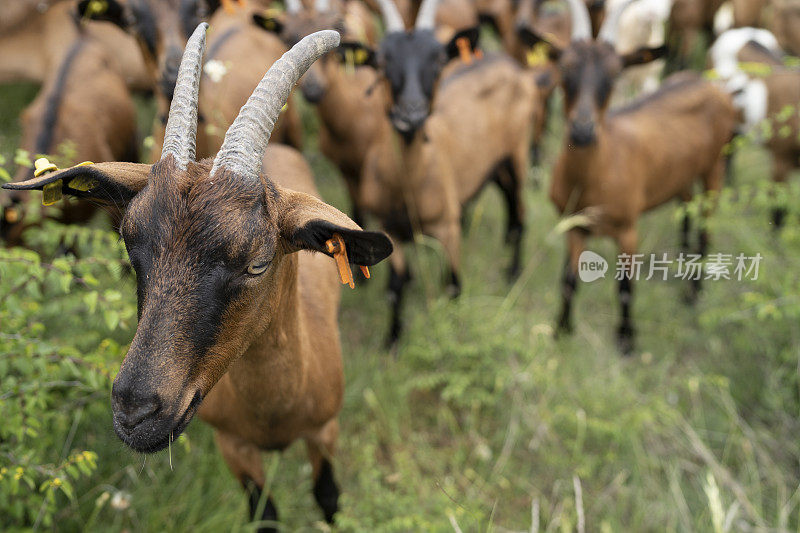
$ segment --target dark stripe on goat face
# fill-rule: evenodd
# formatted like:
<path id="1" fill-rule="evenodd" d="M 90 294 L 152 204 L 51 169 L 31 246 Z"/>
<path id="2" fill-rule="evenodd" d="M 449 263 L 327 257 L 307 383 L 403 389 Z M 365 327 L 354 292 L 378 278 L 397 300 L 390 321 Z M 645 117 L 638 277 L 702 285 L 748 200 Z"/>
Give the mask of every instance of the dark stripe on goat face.
<path id="1" fill-rule="evenodd" d="M 424 122 L 429 114 L 436 86 L 439 81 L 442 69 L 446 60 L 445 47 L 437 41 L 433 33 L 427 30 L 409 32 L 399 32 L 389 33 L 384 39 L 381 45 L 379 62 L 390 85 L 392 97 L 391 119 L 396 129 L 404 134 L 413 134 Z"/>
<path id="2" fill-rule="evenodd" d="M 261 183 L 247 183 L 221 176 L 208 177 L 208 164 L 190 166 L 186 174 L 180 175 L 166 161 L 155 165 L 150 184 L 131 202 L 121 227 L 131 262 L 137 274 L 137 290 L 141 320 L 137 336 L 153 341 L 142 341 L 137 348 L 147 351 L 166 346 L 171 352 L 160 356 L 183 367 L 178 372 L 184 377 L 202 371 L 205 357 L 217 342 L 227 314 L 232 307 L 241 307 L 245 289 L 250 286 L 247 268 L 251 261 L 262 258 L 269 262 L 275 252 L 277 233 L 270 225 L 266 212 L 267 199 Z M 170 347 L 176 338 L 179 344 Z"/>
<path id="3" fill-rule="evenodd" d="M 47 98 L 45 109 L 43 114 L 39 132 L 37 136 L 34 149 L 36 154 L 48 154 L 52 148 L 52 144 L 60 107 L 62 102 L 64 92 L 71 69 L 74 63 L 85 43 L 84 39 L 78 39 L 70 48 L 59 67 L 55 82 L 50 93 Z"/>
<path id="4" fill-rule="evenodd" d="M 579 42 L 573 44 L 563 52 L 559 64 L 565 96 L 565 107 L 572 143 L 578 146 L 592 145 L 596 138 L 597 122 L 601 120 L 608 106 L 614 81 L 622 69 L 622 61 L 611 45 L 603 42 Z"/>

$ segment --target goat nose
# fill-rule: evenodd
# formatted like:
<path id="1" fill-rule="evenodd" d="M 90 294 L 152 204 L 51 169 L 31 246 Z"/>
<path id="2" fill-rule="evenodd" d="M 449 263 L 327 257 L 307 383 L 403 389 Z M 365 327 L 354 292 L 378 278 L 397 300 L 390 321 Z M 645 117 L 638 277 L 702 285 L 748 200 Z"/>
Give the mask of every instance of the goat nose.
<path id="1" fill-rule="evenodd" d="M 594 122 L 590 121 L 584 122 L 576 122 L 571 123 L 570 130 L 570 139 L 571 143 L 577 146 L 587 146 L 593 144 L 596 139 Z"/>
<path id="2" fill-rule="evenodd" d="M 122 401 L 120 397 L 112 390 L 112 401 L 115 418 L 124 431 L 130 432 L 146 419 L 150 418 L 160 410 L 161 406 L 161 400 L 155 395 L 148 398 L 132 401 Z"/>
<path id="3" fill-rule="evenodd" d="M 428 107 L 427 102 L 421 101 L 415 101 L 401 104 L 397 107 L 397 111 L 394 115 L 394 121 L 395 125 L 400 131 L 409 133 L 414 132 L 421 127 L 427 118 L 428 114 Z"/>

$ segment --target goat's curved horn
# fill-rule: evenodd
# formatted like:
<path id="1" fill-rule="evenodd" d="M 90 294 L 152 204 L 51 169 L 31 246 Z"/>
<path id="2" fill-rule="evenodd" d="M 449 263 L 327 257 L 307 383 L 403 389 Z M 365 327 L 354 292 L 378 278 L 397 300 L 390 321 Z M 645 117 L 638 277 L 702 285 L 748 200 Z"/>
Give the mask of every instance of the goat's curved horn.
<path id="1" fill-rule="evenodd" d="M 602 40 L 610 44 L 615 45 L 618 37 L 619 26 L 623 12 L 636 0 L 627 0 L 618 4 L 614 10 L 606 14 L 605 20 L 598 35 L 598 40 Z"/>
<path id="2" fill-rule="evenodd" d="M 180 65 L 174 92 L 167 121 L 161 156 L 162 161 L 169 154 L 174 157 L 177 167 L 183 171 L 187 168 L 188 163 L 195 161 L 198 106 L 198 97 L 203 55 L 205 47 L 206 31 L 208 27 L 208 23 L 201 23 L 195 30 L 187 43 Z"/>
<path id="3" fill-rule="evenodd" d="M 419 9 L 415 24 L 415 30 L 433 30 L 435 27 L 435 20 L 437 9 L 439 4 L 439 0 L 423 0 Z"/>
<path id="4" fill-rule="evenodd" d="M 222 145 L 214 160 L 211 171 L 212 175 L 222 167 L 247 179 L 258 179 L 261 169 L 263 159 L 269 139 L 283 107 L 286 103 L 294 86 L 300 78 L 317 59 L 340 45 L 340 34 L 332 30 L 325 30 L 308 35 L 296 44 L 272 65 L 240 111 L 236 119 L 227 131 Z"/>
<path id="5" fill-rule="evenodd" d="M 401 15 L 394 1 L 395 0 L 378 0 L 378 2 L 386 28 L 386 33 L 399 32 L 405 31 L 405 24 Z"/>
<path id="6" fill-rule="evenodd" d="M 303 10 L 303 6 L 300 0 L 284 0 L 285 8 L 286 12 L 290 14 L 296 14 Z"/>
<path id="7" fill-rule="evenodd" d="M 330 9 L 330 0 L 316 0 L 315 6 L 315 10 L 319 13 L 326 13 L 331 10 Z"/>
<path id="8" fill-rule="evenodd" d="M 571 41 L 591 40 L 592 36 L 592 30 L 589 12 L 587 7 L 583 0 L 567 0 L 571 12 L 572 34 Z"/>

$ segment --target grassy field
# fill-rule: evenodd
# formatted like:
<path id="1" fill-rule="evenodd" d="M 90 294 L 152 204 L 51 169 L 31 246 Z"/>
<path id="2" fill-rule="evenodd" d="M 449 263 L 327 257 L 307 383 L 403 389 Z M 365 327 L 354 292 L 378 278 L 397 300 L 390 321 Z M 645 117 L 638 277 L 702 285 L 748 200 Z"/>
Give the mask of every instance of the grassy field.
<path id="1" fill-rule="evenodd" d="M 507 285 L 503 273 L 511 254 L 502 244 L 504 216 L 500 194 L 490 187 L 470 209 L 463 243 L 463 294 L 458 300 L 448 300 L 442 289 L 443 258 L 438 243 L 422 237 L 409 251 L 415 276 L 405 308 L 407 329 L 395 353 L 387 353 L 382 342 L 388 323 L 387 266 L 377 266 L 372 280 L 344 293 L 340 317 L 347 385 L 336 471 L 343 493 L 337 529 L 344 531 L 716 531 L 758 529 L 795 530 L 800 526 L 800 455 L 798 399 L 800 231 L 795 213 L 781 235 L 768 225 L 768 157 L 758 148 L 745 146 L 736 157 L 736 189 L 729 189 L 710 224 L 713 252 L 763 254 L 758 282 L 710 281 L 695 307 L 683 304 L 683 282 L 648 281 L 636 285 L 634 313 L 639 332 L 638 354 L 630 359 L 620 357 L 612 340 L 619 316 L 614 277 L 579 286 L 573 337 L 554 340 L 552 329 L 559 302 L 559 276 L 564 257 L 564 238 L 553 231 L 558 220 L 547 196 L 550 167 L 559 147 L 560 124 L 547 134 L 544 167 L 531 169 L 526 201 L 525 270 L 516 282 Z M 62 530 L 199 531 L 248 531 L 246 499 L 215 449 L 211 428 L 196 420 L 172 449 L 147 458 L 127 450 L 112 433 L 107 381 L 94 401 L 64 415 L 66 424 L 52 430 L 54 462 L 61 449 L 95 450 L 99 469 L 77 483 L 73 499 L 60 495 L 56 524 Z M 304 446 L 295 445 L 282 455 L 264 456 L 269 482 L 286 531 L 328 530 L 313 502 Z M 643 218 L 640 230 L 641 252 L 678 254 L 678 209 L 670 204 Z M 10 159 L 18 140 L 17 114 L 36 93 L 30 86 L 0 88 L 0 153 Z M 309 131 L 306 151 L 326 200 L 347 211 L 346 194 L 337 173 L 316 150 L 312 112 L 303 108 Z M 616 251 L 609 241 L 595 240 L 589 246 L 613 263 Z M 125 344 L 133 337 L 135 322 L 118 326 L 112 336 Z M 125 277 L 117 289 L 135 306 L 134 280 Z"/>

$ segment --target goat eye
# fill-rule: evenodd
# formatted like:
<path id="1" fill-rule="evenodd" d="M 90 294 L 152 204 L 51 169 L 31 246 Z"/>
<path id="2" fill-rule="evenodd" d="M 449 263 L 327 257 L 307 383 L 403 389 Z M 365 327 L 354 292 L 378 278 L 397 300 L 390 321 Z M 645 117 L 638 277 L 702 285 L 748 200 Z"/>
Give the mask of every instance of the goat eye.
<path id="1" fill-rule="evenodd" d="M 250 275 L 255 276 L 263 274 L 267 269 L 269 265 L 269 262 L 254 262 L 249 265 L 246 272 Z"/>

